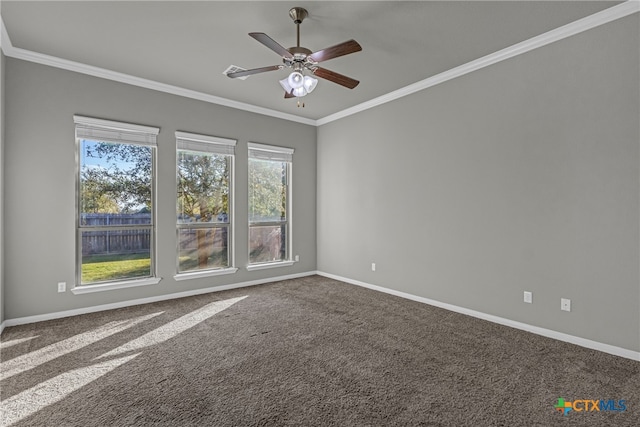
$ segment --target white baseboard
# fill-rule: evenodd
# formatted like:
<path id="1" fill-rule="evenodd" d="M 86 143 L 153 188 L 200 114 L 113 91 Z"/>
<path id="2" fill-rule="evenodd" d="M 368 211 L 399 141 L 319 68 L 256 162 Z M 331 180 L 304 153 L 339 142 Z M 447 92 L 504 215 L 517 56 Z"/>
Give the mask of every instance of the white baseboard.
<path id="1" fill-rule="evenodd" d="M 125 301 L 83 308 L 31 316 L 23 317 L 12 319 L 6 319 L 0 326 L 0 331 L 6 327 L 21 325 L 85 314 L 149 303 L 186 297 L 221 291 L 246 287 L 285 280 L 315 275 L 316 271 L 306 272 L 257 280 L 192 290 L 151 297 Z"/>
<path id="2" fill-rule="evenodd" d="M 543 328 L 484 313 L 442 302 L 367 283 L 320 271 L 316 271 L 318 275 L 362 287 L 412 300 L 481 319 L 533 333 L 539 335 L 587 348 L 638 361 L 640 361 L 640 352 L 635 351 L 594 341 L 548 329 Z"/>
<path id="3" fill-rule="evenodd" d="M 0 324 L 0 335 L 5 327 L 20 325 L 90 313 L 179 298 L 251 286 L 314 275 L 318 275 L 351 284 L 434 306 L 525 331 L 614 355 L 634 360 L 640 362 L 640 352 L 606 344 L 552 330 L 531 325 L 442 302 L 387 288 L 340 276 L 320 271 L 307 272 L 275 277 L 207 288 L 193 290 L 133 300 L 58 312 L 12 319 L 7 319 Z"/>

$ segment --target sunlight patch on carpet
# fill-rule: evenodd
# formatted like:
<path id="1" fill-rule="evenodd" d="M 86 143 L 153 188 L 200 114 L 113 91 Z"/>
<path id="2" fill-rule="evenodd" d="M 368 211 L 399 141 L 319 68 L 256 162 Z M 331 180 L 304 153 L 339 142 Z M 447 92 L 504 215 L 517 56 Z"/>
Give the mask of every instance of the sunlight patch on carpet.
<path id="1" fill-rule="evenodd" d="M 1 341 L 0 344 L 0 348 L 6 348 L 34 339 L 39 337 L 39 335 L 34 336 L 6 341 Z"/>
<path id="2" fill-rule="evenodd" d="M 2 411 L 1 426 L 9 426 L 35 413 L 48 406 L 58 402 L 75 391 L 99 378 L 138 356 L 139 353 L 128 356 L 97 363 L 86 367 L 75 369 L 59 375 L 7 399 L 0 404 Z"/>
<path id="3" fill-rule="evenodd" d="M 122 345 L 96 358 L 97 359 L 114 356 L 131 351 L 135 351 L 164 342 L 189 329 L 218 313 L 232 306 L 248 296 L 246 296 L 220 301 L 215 301 L 185 315 Z"/>
<path id="4" fill-rule="evenodd" d="M 148 320 L 163 313 L 164 312 L 158 312 L 125 320 L 113 321 L 94 329 L 82 333 L 52 344 L 34 351 L 9 360 L 0 364 L 0 380 L 4 380 L 13 376 L 34 368 L 62 356 L 78 350 L 117 333 Z"/>

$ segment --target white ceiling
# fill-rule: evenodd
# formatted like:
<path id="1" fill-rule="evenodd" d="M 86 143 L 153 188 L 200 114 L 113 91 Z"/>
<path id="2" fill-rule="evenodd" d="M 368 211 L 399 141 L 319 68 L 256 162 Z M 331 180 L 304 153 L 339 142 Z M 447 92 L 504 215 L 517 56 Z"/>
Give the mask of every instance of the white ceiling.
<path id="1" fill-rule="evenodd" d="M 409 2 L 387 1 L 235 1 L 231 2 L 211 1 L 70 1 L 5 1 L 0 2 L 0 12 L 12 47 L 84 64 L 308 119 L 318 120 L 454 68 L 618 4 L 611 1 L 413 1 Z M 231 79 L 222 74 L 230 64 L 250 68 L 281 64 L 279 56 L 247 35 L 251 32 L 264 32 L 285 47 L 295 46 L 295 26 L 287 13 L 292 6 L 304 6 L 310 14 L 301 26 L 301 45 L 315 51 L 353 38 L 362 45 L 363 51 L 325 62 L 324 67 L 360 80 L 360 84 L 353 91 L 321 79 L 314 93 L 304 98 L 305 108 L 298 108 L 294 99 L 284 99 L 278 80 L 287 75 L 287 69 L 252 76 L 245 80 Z"/>

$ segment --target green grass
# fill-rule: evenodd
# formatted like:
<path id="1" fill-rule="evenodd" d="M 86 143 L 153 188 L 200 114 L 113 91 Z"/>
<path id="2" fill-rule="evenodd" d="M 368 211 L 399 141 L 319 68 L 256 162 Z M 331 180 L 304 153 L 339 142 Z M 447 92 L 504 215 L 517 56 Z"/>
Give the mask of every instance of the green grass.
<path id="1" fill-rule="evenodd" d="M 148 253 L 142 253 L 138 254 L 114 255 L 104 255 L 88 256 L 83 258 L 82 271 L 82 283 L 85 284 L 102 282 L 123 279 L 131 279 L 150 276 L 150 258 Z M 180 256 L 180 271 L 191 271 L 199 269 L 197 251 L 194 251 L 186 256 Z M 214 268 L 225 267 L 227 264 L 227 254 L 226 250 L 221 250 L 213 253 L 208 259 L 207 268 Z"/>
<path id="2" fill-rule="evenodd" d="M 139 254 L 113 255 L 101 255 L 84 257 L 82 267 L 82 276 L 81 281 L 83 284 L 100 282 L 112 280 L 146 277 L 150 276 L 150 258 L 148 253 L 143 253 Z"/>

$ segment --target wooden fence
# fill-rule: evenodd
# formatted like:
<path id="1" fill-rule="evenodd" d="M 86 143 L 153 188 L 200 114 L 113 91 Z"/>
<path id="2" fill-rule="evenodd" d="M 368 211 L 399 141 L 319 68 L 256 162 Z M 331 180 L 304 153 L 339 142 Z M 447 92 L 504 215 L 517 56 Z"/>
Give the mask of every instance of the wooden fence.
<path id="1" fill-rule="evenodd" d="M 130 229 L 102 230 L 97 231 L 83 230 L 82 235 L 82 255 L 87 256 L 96 255 L 119 254 L 149 253 L 151 245 L 151 230 L 142 228 L 132 228 Z M 103 227 L 110 226 L 115 228 L 121 225 L 139 225 L 143 226 L 151 224 L 151 214 L 147 213 L 139 213 L 137 214 L 82 214 L 81 219 L 83 227 Z"/>
<path id="2" fill-rule="evenodd" d="M 151 230 L 142 228 L 132 228 L 109 230 L 93 230 L 85 228 L 82 232 L 82 256 L 148 253 L 151 247 Z M 264 262 L 282 259 L 285 253 L 286 242 L 284 233 L 285 227 L 277 226 L 255 226 L 250 228 L 250 240 L 251 262 Z M 136 214 L 82 214 L 81 219 L 83 227 L 105 227 L 110 226 L 116 228 L 123 225 L 136 225 L 147 226 L 151 224 L 151 214 L 144 213 Z M 227 249 L 227 228 L 222 228 L 206 230 L 206 245 L 211 251 Z M 179 238 L 180 251 L 194 251 L 199 249 L 195 229 L 182 229 Z"/>

